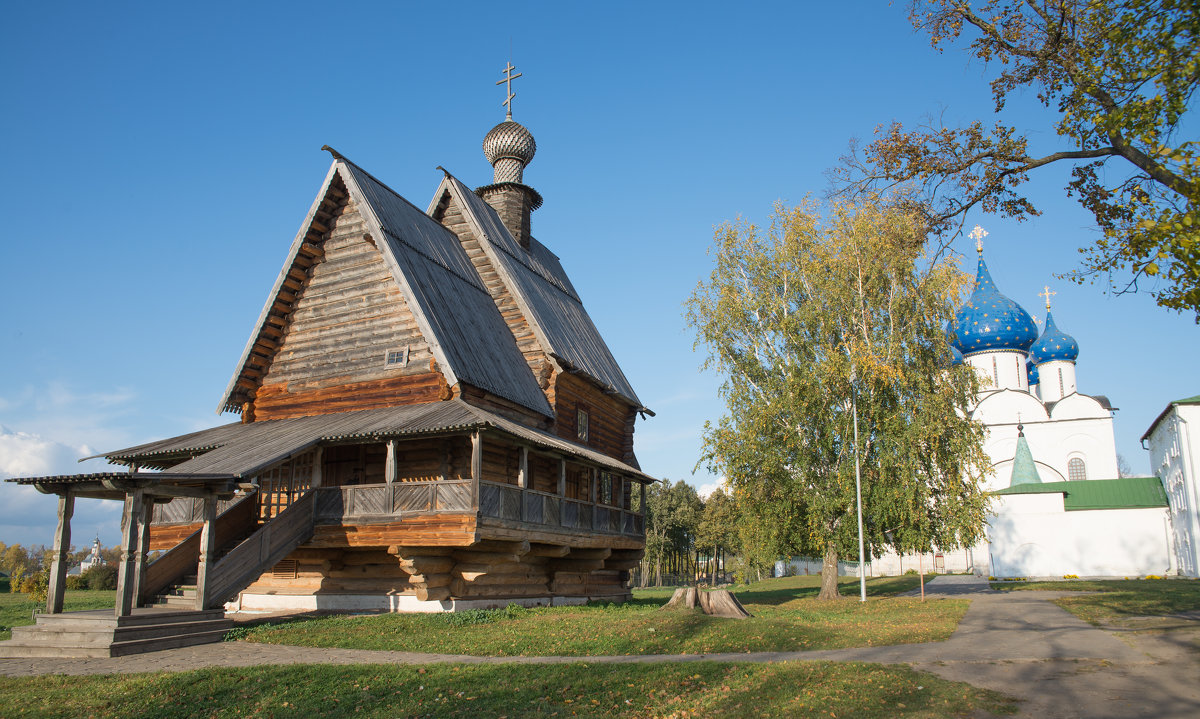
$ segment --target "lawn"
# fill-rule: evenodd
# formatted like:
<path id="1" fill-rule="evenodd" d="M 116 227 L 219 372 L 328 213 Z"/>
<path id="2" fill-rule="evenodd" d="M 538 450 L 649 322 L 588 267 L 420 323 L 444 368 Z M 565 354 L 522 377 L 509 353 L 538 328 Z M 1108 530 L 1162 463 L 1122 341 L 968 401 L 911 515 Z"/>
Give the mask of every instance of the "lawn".
<path id="1" fill-rule="evenodd" d="M 630 604 L 526 609 L 511 605 L 508 609 L 447 614 L 392 614 L 304 618 L 237 629 L 235 635 L 249 641 L 318 647 L 332 647 L 490 656 L 590 656 L 810 650 L 939 641 L 949 638 L 968 607 L 967 600 L 928 601 L 890 596 L 911 588 L 909 578 L 881 579 L 869 583 L 875 597 L 864 604 L 853 599 L 831 602 L 816 601 L 818 577 L 796 577 L 766 580 L 735 591 L 753 618 L 738 620 L 714 618 L 697 611 L 659 611 L 670 591 L 640 592 Z"/>
<path id="2" fill-rule="evenodd" d="M 1166 617 L 1184 612 L 1200 610 L 1200 579 L 1167 579 L 1101 580 L 1071 580 L 1044 582 L 992 582 L 992 588 L 1004 591 L 1037 590 L 1057 590 L 1094 592 L 1091 594 L 1059 598 L 1053 602 L 1091 624 L 1099 625 L 1128 624 L 1130 619 L 1141 617 Z"/>
<path id="3" fill-rule="evenodd" d="M 15 626 L 32 625 L 34 621 L 32 616 L 34 612 L 45 612 L 45 604 L 32 601 L 26 594 L 16 593 L 2 593 L 0 597 L 0 640 L 11 639 L 11 628 Z M 64 597 L 64 611 L 71 611 L 91 609 L 115 608 L 115 591 L 67 590 Z"/>
<path id="4" fill-rule="evenodd" d="M 700 662 L 680 664 L 450 665 L 407 666 L 393 665 L 312 665 L 209 669 L 182 673 L 20 678 L 0 677 L 0 703 L 7 717 L 235 717 L 352 716 L 359 717 L 710 717 L 785 717 L 813 715 L 862 718 L 983 716 L 1014 713 L 1015 703 L 997 693 L 945 680 L 901 666 L 818 662 L 754 664 Z"/>

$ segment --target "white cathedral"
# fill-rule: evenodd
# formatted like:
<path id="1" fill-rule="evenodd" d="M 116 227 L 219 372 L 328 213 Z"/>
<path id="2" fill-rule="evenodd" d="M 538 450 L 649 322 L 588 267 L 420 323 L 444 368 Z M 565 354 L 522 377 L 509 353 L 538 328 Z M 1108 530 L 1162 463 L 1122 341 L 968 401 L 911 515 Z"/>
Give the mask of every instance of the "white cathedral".
<path id="1" fill-rule="evenodd" d="M 981 227 L 974 230 L 979 258 L 973 292 L 947 328 L 954 364 L 966 363 L 977 370 L 982 384 L 971 416 L 986 427 L 985 451 L 991 464 L 984 487 L 993 494 L 986 541 L 973 548 L 921 557 L 925 571 L 970 572 L 995 577 L 1132 576 L 1175 574 L 1179 564 L 1168 498 L 1159 477 L 1120 477 L 1113 427 L 1113 408 L 1106 396 L 1080 393 L 1076 378 L 1079 343 L 1058 327 L 1050 311 L 1051 292 L 1046 287 L 1046 313 L 1041 332 L 1029 312 L 997 289 L 983 256 Z M 890 555 L 874 559 L 868 571 L 879 576 L 917 568 L 918 557 Z"/>

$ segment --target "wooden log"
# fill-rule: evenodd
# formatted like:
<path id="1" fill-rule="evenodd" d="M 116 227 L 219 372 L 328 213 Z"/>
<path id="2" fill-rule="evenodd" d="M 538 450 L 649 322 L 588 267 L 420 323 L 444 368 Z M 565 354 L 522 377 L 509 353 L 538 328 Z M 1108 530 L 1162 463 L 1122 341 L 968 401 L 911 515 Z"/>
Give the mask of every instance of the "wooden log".
<path id="1" fill-rule="evenodd" d="M 540 557 L 559 558 L 567 556 L 572 549 L 567 545 L 545 544 L 539 543 L 537 544 L 531 544 L 529 554 L 533 556 Z"/>
<path id="2" fill-rule="evenodd" d="M 419 557 L 405 557 L 400 560 L 399 565 L 402 570 L 411 574 L 436 574 L 449 572 L 455 566 L 455 561 L 447 556 L 421 556 Z"/>
<path id="3" fill-rule="evenodd" d="M 457 580 L 450 585 L 450 596 L 462 598 L 504 598 L 528 596 L 543 596 L 549 593 L 546 584 L 504 585 L 477 585 Z"/>
<path id="4" fill-rule="evenodd" d="M 388 553 L 406 558 L 431 557 L 444 557 L 449 555 L 452 549 L 443 547 L 416 547 L 401 545 L 390 545 L 387 549 Z"/>
<path id="5" fill-rule="evenodd" d="M 515 541 L 493 540 L 483 540 L 469 547 L 470 550 L 480 552 L 492 552 L 504 554 L 512 554 L 519 557 L 529 553 L 531 550 L 531 544 L 528 540 Z"/>
<path id="6" fill-rule="evenodd" d="M 587 572 L 602 569 L 605 565 L 605 560 L 601 559 L 580 559 L 567 558 L 550 560 L 548 566 L 553 571 L 580 572 Z"/>
<path id="7" fill-rule="evenodd" d="M 448 574 L 439 574 L 435 575 L 411 575 L 408 581 L 413 586 L 422 586 L 431 587 L 448 586 L 452 580 L 452 576 Z"/>
<path id="8" fill-rule="evenodd" d="M 515 553 L 503 554 L 495 552 L 481 552 L 466 550 L 457 550 L 452 555 L 459 563 L 472 563 L 499 564 L 508 562 L 515 563 L 520 562 L 521 556 Z"/>
<path id="9" fill-rule="evenodd" d="M 542 567 L 534 567 L 526 564 L 506 562 L 504 563 L 458 563 L 452 570 L 451 574 L 462 576 L 468 574 L 520 574 L 531 570 L 542 572 L 546 570 Z"/>
<path id="10" fill-rule="evenodd" d="M 603 560 L 610 557 L 613 550 L 609 548 L 574 548 L 568 557 L 570 559 Z"/>
<path id="11" fill-rule="evenodd" d="M 423 601 L 439 601 L 447 599 L 451 596 L 451 591 L 449 586 L 438 586 L 436 587 L 413 587 L 413 593 L 417 599 Z"/>

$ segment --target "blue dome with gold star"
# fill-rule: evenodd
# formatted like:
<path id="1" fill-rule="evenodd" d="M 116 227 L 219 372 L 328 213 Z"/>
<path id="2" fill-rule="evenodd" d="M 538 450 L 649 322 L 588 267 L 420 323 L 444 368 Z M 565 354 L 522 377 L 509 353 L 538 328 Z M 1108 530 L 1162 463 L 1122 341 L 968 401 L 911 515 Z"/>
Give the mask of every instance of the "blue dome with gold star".
<path id="1" fill-rule="evenodd" d="M 1047 311 L 1045 330 L 1032 346 L 1030 350 L 1030 358 L 1036 366 L 1046 362 L 1058 360 L 1070 361 L 1074 362 L 1078 356 L 1078 346 L 1075 339 L 1057 328 L 1049 311 Z"/>
<path id="2" fill-rule="evenodd" d="M 1036 366 L 1031 360 L 1027 359 L 1026 364 L 1026 368 L 1028 379 L 1028 384 L 1030 387 L 1038 385 L 1040 381 L 1039 373 Z"/>
<path id="3" fill-rule="evenodd" d="M 953 331 L 956 346 L 965 357 L 981 351 L 996 350 L 1012 350 L 1027 351 L 1037 338 L 1037 329 L 1031 316 L 1018 304 L 1000 292 L 993 281 L 981 253 L 979 261 L 974 289 L 970 298 L 956 313 Z"/>

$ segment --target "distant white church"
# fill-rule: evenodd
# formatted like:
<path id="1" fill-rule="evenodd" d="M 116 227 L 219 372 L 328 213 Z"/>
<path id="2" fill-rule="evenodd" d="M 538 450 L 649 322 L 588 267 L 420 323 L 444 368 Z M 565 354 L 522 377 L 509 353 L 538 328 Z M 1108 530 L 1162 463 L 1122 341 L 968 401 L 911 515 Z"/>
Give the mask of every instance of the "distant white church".
<path id="1" fill-rule="evenodd" d="M 967 571 L 999 577 L 1061 576 L 1131 576 L 1164 575 L 1176 572 L 1176 533 L 1167 496 L 1159 477 L 1120 478 L 1110 402 L 1105 396 L 1079 393 L 1076 380 L 1077 341 L 1057 326 L 1050 311 L 1051 292 L 1046 287 L 1046 314 L 1041 333 L 1032 317 L 1022 306 L 999 291 L 983 257 L 981 228 L 974 231 L 979 257 L 973 292 L 948 328 L 955 364 L 965 363 L 976 369 L 983 383 L 971 416 L 986 427 L 985 449 L 992 467 L 985 486 L 994 496 L 986 542 L 973 548 L 924 558 L 925 571 Z M 917 558 L 892 555 L 873 560 L 873 574 L 890 574 L 916 567 Z M 1193 496 L 1191 548 L 1200 544 L 1200 526 Z"/>

